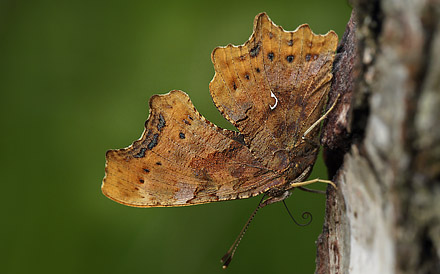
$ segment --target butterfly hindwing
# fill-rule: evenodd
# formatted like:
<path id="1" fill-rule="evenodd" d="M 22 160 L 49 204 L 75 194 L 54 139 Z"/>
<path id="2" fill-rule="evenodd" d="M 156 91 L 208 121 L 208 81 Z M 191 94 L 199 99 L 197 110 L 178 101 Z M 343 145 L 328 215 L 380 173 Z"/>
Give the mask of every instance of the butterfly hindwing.
<path id="1" fill-rule="evenodd" d="M 156 206 L 170 206 L 187 205 L 252 196 L 260 193 L 267 183 L 274 177 L 275 173 L 269 170 L 256 161 L 247 147 L 243 145 L 239 135 L 235 132 L 221 129 L 204 119 L 195 109 L 188 96 L 183 91 L 173 91 L 165 95 L 157 95 L 152 97 L 150 101 L 150 116 L 146 124 L 145 130 L 141 138 L 125 149 L 107 151 L 106 175 L 102 187 L 103 193 L 112 199 L 124 204 L 143 207 Z"/>

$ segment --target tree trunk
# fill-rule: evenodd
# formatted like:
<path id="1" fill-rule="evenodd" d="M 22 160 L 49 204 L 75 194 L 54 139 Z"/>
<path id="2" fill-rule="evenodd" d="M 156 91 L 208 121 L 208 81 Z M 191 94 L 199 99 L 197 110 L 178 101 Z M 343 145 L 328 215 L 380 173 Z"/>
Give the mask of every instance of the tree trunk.
<path id="1" fill-rule="evenodd" d="M 334 66 L 334 75 L 329 105 L 340 94 L 339 103 L 324 124 L 322 139 L 325 159 L 329 169 L 330 178 L 338 185 L 337 190 L 329 188 L 324 227 L 318 241 L 316 273 L 440 273 L 440 47 L 440 2 L 433 0 L 398 1 L 394 0 L 357 0 L 354 4 L 354 11 L 338 50 Z"/>

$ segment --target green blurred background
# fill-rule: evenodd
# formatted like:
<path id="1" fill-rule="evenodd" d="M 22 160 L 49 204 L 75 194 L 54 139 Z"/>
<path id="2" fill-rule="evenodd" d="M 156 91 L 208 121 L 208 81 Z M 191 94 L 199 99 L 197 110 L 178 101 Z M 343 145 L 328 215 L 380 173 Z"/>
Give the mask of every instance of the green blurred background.
<path id="1" fill-rule="evenodd" d="M 101 195 L 100 186 L 104 173 L 105 153 L 108 149 L 126 147 L 141 135 L 148 112 L 148 100 L 151 95 L 177 89 L 187 91 L 199 111 L 209 120 L 222 127 L 232 128 L 215 109 L 209 94 L 208 85 L 214 73 L 209 54 L 217 46 L 244 43 L 251 34 L 253 18 L 259 12 L 266 11 L 274 22 L 290 31 L 303 23 L 309 23 L 315 33 L 325 33 L 331 29 L 342 35 L 351 10 L 346 1 L 313 0 L 305 1 L 236 1 L 9 1 L 1 0 L 0 5 L 0 30 L 1 152 L 1 240 L 0 273 L 225 273 L 219 261 L 233 241 L 260 198 L 179 208 L 137 209 L 118 204 Z M 314 213 L 314 222 L 306 228 L 295 226 L 280 203 L 265 208 L 256 216 L 227 273 L 313 273 L 315 264 L 315 241 L 322 228 L 325 196 L 296 191 L 287 203 L 297 219 L 304 210 Z M 318 162 L 312 177 L 327 177 L 322 162 Z"/>

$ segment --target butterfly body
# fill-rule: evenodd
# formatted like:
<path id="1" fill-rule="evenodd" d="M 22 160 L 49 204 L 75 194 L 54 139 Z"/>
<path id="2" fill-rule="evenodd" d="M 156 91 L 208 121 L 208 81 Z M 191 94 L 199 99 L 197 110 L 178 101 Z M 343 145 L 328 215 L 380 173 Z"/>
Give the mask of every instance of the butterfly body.
<path id="1" fill-rule="evenodd" d="M 314 35 L 307 25 L 301 25 L 296 31 L 288 32 L 273 24 L 264 12 L 255 18 L 253 34 L 244 45 L 215 48 L 211 56 L 216 73 L 210 84 L 210 92 L 216 106 L 225 118 L 237 128 L 238 132 L 219 128 L 208 121 L 196 110 L 186 93 L 176 90 L 163 95 L 155 95 L 150 100 L 150 114 L 141 138 L 127 148 L 107 151 L 106 172 L 101 189 L 105 195 L 122 204 L 140 207 L 181 206 L 252 197 L 266 192 L 272 197 L 284 197 L 295 186 L 291 183 L 304 181 L 309 175 L 318 153 L 319 145 L 319 127 L 312 126 L 322 115 L 330 85 L 332 64 L 337 43 L 337 35 L 331 31 L 325 35 Z M 308 128 L 307 138 L 303 138 Z"/>

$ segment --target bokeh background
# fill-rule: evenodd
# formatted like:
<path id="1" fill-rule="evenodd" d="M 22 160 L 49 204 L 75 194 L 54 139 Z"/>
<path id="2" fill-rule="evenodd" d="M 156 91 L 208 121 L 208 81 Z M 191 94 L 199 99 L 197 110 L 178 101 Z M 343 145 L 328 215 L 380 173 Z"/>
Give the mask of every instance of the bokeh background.
<path id="1" fill-rule="evenodd" d="M 265 0 L 181 1 L 35 1 L 1 0 L 0 5 L 0 44 L 1 180 L 0 273 L 225 273 L 219 261 L 233 241 L 258 202 L 259 198 L 179 208 L 137 209 L 118 204 L 101 195 L 100 186 L 104 174 L 105 150 L 126 147 L 141 135 L 148 112 L 148 100 L 151 95 L 177 89 L 186 90 L 199 111 L 209 120 L 220 126 L 233 129 L 214 107 L 209 94 L 208 85 L 214 73 L 209 54 L 216 46 L 245 43 L 251 33 L 254 16 L 265 10 L 274 22 L 290 31 L 303 23 L 309 23 L 315 33 L 325 33 L 332 28 L 342 37 L 351 10 L 346 0 L 270 1 Z M 242 242 L 227 273 L 313 273 L 315 265 L 315 241 L 322 228 L 325 196 L 296 191 L 287 203 L 298 220 L 303 210 L 312 212 L 315 220 L 307 227 L 297 227 L 288 216 L 282 204 L 274 204 L 260 211 Z M 321 159 L 316 166 L 312 177 L 327 177 Z"/>

